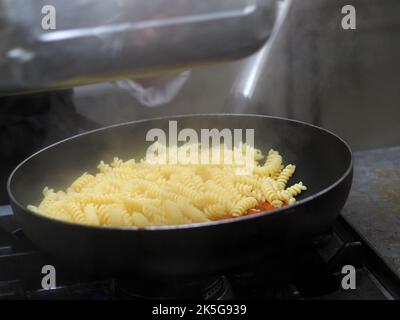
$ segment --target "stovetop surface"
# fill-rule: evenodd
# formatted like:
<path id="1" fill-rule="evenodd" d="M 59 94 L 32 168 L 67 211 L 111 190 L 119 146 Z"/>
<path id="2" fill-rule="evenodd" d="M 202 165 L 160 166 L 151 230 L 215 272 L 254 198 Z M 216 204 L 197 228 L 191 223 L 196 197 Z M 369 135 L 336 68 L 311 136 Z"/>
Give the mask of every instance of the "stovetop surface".
<path id="1" fill-rule="evenodd" d="M 400 147 L 388 148 L 354 153 L 354 176 L 352 188 L 347 202 L 341 213 L 353 227 L 361 234 L 364 239 L 380 253 L 385 260 L 397 273 L 400 277 L 400 159 Z"/>

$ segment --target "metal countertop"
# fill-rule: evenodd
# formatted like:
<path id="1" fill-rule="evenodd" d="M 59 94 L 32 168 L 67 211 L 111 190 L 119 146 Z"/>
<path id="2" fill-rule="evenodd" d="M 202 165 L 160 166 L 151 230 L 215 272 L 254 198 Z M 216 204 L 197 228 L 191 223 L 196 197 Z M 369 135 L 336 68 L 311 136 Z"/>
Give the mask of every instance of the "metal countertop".
<path id="1" fill-rule="evenodd" d="M 341 213 L 351 225 L 375 248 L 391 267 L 400 275 L 400 147 L 393 147 L 395 148 L 382 149 L 354 153 L 354 179 L 352 189 L 347 202 Z"/>

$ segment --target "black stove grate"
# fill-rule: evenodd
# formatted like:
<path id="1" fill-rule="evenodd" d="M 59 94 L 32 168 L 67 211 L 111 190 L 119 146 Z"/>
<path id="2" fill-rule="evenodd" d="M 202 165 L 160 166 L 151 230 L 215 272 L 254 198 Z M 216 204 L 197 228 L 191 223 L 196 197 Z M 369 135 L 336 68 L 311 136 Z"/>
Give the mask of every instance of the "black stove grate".
<path id="1" fill-rule="evenodd" d="M 134 281 L 117 279 L 92 279 L 57 266 L 57 287 L 49 290 L 42 289 L 41 284 L 42 276 L 41 270 L 44 265 L 54 265 L 51 259 L 38 251 L 25 236 L 12 215 L 0 217 L 0 299 L 83 299 L 88 300 L 170 298 L 175 299 L 197 299 L 212 300 L 235 299 L 337 299 L 345 300 L 364 299 L 400 299 L 400 280 L 396 273 L 387 266 L 382 258 L 362 239 L 351 228 L 342 217 L 334 225 L 331 233 L 317 238 L 312 244 L 286 253 L 278 257 L 269 257 L 258 264 L 233 271 L 223 276 L 219 275 L 202 281 L 180 284 L 147 285 L 145 290 Z M 353 265 L 356 270 L 357 286 L 355 290 L 344 290 L 341 284 L 343 276 L 341 270 L 344 265 Z"/>

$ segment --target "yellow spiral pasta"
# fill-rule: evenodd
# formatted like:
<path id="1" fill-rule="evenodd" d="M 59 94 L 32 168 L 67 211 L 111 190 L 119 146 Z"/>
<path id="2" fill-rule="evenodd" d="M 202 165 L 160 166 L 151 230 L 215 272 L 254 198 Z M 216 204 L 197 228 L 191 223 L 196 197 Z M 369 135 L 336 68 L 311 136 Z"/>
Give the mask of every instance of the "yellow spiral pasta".
<path id="1" fill-rule="evenodd" d="M 224 218 L 226 214 L 226 208 L 224 204 L 218 203 L 214 203 L 216 204 L 211 204 L 205 207 L 204 210 L 205 213 L 207 217 L 213 220 L 216 220 Z"/>
<path id="2" fill-rule="evenodd" d="M 134 225 L 141 228 L 146 227 L 151 225 L 151 223 L 145 215 L 141 213 L 135 212 L 131 214 L 130 218 L 129 222 L 130 220 L 131 225 Z"/>
<path id="3" fill-rule="evenodd" d="M 256 207 L 258 203 L 257 199 L 256 199 L 252 197 L 247 197 L 238 201 L 235 205 L 232 211 L 232 214 L 235 216 L 239 216 L 247 212 L 248 210 Z"/>
<path id="4" fill-rule="evenodd" d="M 233 162 L 224 164 L 222 155 L 219 163 L 197 164 L 193 161 L 175 164 L 155 164 L 145 159 L 138 160 L 130 159 L 126 161 L 116 157 L 110 163 L 100 162 L 97 168 L 98 172 L 93 174 L 85 173 L 79 177 L 64 191 L 56 191 L 46 187 L 43 191 L 43 199 L 38 206 L 29 205 L 27 209 L 54 219 L 81 224 L 104 227 L 141 228 L 152 226 L 160 226 L 199 223 L 242 216 L 257 212 L 294 204 L 297 196 L 308 189 L 301 181 L 287 188 L 286 185 L 295 174 L 296 166 L 291 164 L 284 166 L 282 157 L 278 151 L 272 149 L 268 152 L 265 164 L 258 164 L 264 157 L 261 151 L 242 144 L 232 150 L 223 145 L 218 150 L 224 155 L 235 157 L 251 150 L 253 170 L 247 174 L 239 174 L 237 169 L 245 164 Z"/>
<path id="5" fill-rule="evenodd" d="M 258 167 L 253 171 L 257 174 L 262 176 L 266 176 L 275 177 L 279 172 L 281 168 L 282 162 L 282 156 L 276 151 L 272 149 L 271 149 L 268 154 L 267 159 L 263 167 Z"/>
<path id="6" fill-rule="evenodd" d="M 244 184 L 240 184 L 239 182 L 236 187 L 240 194 L 240 195 L 244 196 L 248 196 L 252 194 L 253 187 L 250 185 Z"/>
<path id="7" fill-rule="evenodd" d="M 293 197 L 298 196 L 303 191 L 307 190 L 307 187 L 301 182 L 292 186 L 285 190 L 288 193 Z"/>
<path id="8" fill-rule="evenodd" d="M 283 190 L 291 177 L 293 176 L 296 167 L 293 165 L 288 165 L 281 171 L 277 178 L 277 182 L 280 189 Z"/>

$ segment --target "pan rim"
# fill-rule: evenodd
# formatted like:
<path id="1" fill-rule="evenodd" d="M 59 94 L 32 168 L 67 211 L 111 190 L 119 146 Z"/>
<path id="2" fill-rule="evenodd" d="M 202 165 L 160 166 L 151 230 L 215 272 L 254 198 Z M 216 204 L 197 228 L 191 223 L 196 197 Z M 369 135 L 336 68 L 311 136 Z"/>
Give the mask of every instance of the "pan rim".
<path id="1" fill-rule="evenodd" d="M 271 215 L 279 214 L 290 209 L 300 206 L 322 196 L 332 190 L 346 179 L 353 169 L 353 153 L 348 143 L 336 134 L 329 130 L 303 121 L 281 117 L 255 114 L 221 113 L 206 113 L 202 114 L 188 114 L 172 115 L 126 122 L 112 125 L 96 129 L 75 135 L 52 144 L 38 151 L 27 158 L 17 165 L 10 175 L 7 182 L 7 190 L 10 200 L 22 210 L 27 212 L 38 218 L 56 223 L 73 227 L 77 227 L 99 231 L 140 232 L 157 232 L 177 230 L 200 229 L 210 227 L 215 227 L 227 224 L 239 223 L 245 221 L 262 218 Z M 161 226 L 151 226 L 142 228 L 134 227 L 122 227 L 96 226 L 59 220 L 42 215 L 30 210 L 21 204 L 15 197 L 11 190 L 12 181 L 17 171 L 33 158 L 49 149 L 68 141 L 90 134 L 115 128 L 153 121 L 166 120 L 195 117 L 211 117 L 209 116 L 220 117 L 236 117 L 263 118 L 294 123 L 302 125 L 323 131 L 337 139 L 345 146 L 350 156 L 350 161 L 348 167 L 343 175 L 331 185 L 299 201 L 292 205 L 258 213 L 259 214 L 238 217 L 230 219 L 197 223 L 177 225 Z"/>

